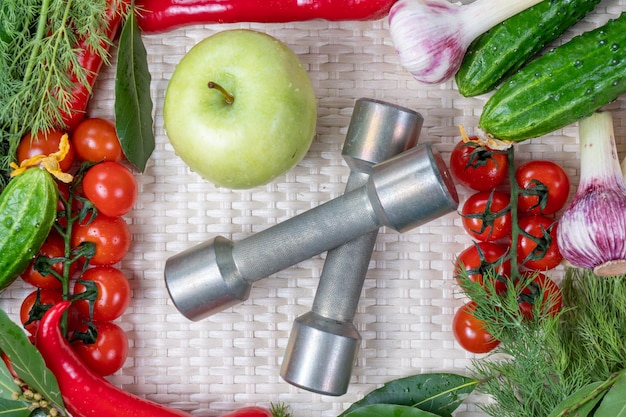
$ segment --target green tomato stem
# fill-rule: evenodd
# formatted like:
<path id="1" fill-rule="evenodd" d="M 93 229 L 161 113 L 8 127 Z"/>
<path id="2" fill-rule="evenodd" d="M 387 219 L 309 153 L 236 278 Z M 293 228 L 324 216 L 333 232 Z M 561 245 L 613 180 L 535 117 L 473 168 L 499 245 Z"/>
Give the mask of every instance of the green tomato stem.
<path id="1" fill-rule="evenodd" d="M 515 169 L 514 146 L 511 146 L 507 151 L 510 188 L 510 204 L 512 228 L 511 235 L 510 260 L 511 269 L 510 278 L 515 282 L 519 275 L 519 268 L 517 262 L 517 244 L 520 232 L 518 222 L 518 202 L 519 188 L 515 176 Z"/>
<path id="2" fill-rule="evenodd" d="M 234 103 L 234 96 L 229 93 L 220 85 L 212 81 L 210 81 L 207 86 L 211 89 L 215 89 L 219 91 L 224 97 L 226 104 L 230 105 Z"/>

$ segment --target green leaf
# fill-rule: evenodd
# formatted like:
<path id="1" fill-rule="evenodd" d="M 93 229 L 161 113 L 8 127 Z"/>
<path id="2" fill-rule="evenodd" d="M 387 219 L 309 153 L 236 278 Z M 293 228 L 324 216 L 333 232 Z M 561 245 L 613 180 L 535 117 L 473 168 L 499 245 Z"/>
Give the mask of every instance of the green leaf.
<path id="1" fill-rule="evenodd" d="M 437 417 L 437 415 L 414 407 L 408 406 L 389 404 L 372 404 L 358 409 L 346 415 L 346 417 L 383 417 L 387 416 L 392 417 Z"/>
<path id="2" fill-rule="evenodd" d="M 606 388 L 604 382 L 597 382 L 591 383 L 578 390 L 564 400 L 552 411 L 548 417 L 563 417 L 567 416 L 586 417 L 592 412 L 595 406 L 602 398 L 606 392 Z M 599 415 L 597 416 L 608 417 L 603 415 Z"/>
<path id="3" fill-rule="evenodd" d="M 360 400 L 352 404 L 340 417 L 344 417 L 355 410 L 371 404 L 393 404 L 414 407 L 444 417 L 450 417 L 452 413 L 467 397 L 474 389 L 479 382 L 475 379 L 451 373 L 428 373 L 398 379 L 388 382 L 382 387 L 373 391 Z"/>
<path id="4" fill-rule="evenodd" d="M 595 413 L 595 416 L 602 417 L 626 417 L 626 373 L 618 379 L 604 397 L 600 405 Z"/>
<path id="5" fill-rule="evenodd" d="M 56 379 L 49 369 L 45 366 L 45 362 L 38 351 L 31 343 L 22 329 L 14 323 L 2 309 L 0 309 L 0 350 L 4 352 L 10 359 L 14 370 L 25 383 L 49 401 L 62 409 L 64 408 L 61 394 Z"/>
<path id="6" fill-rule="evenodd" d="M 151 77 L 148 67 L 146 50 L 141 37 L 135 14 L 131 10 L 124 24 L 120 37 L 118 46 L 115 89 L 115 109 L 116 129 L 122 148 L 127 159 L 139 170 L 143 173 L 147 162 L 155 148 L 155 141 L 153 129 L 153 118 L 152 113 L 153 105 L 150 95 L 150 87 Z"/>
<path id="7" fill-rule="evenodd" d="M 0 401 L 0 416 L 5 417 L 29 417 L 32 411 L 29 409 L 30 403 L 24 401 L 18 400 L 8 400 L 2 398 Z"/>
<path id="8" fill-rule="evenodd" d="M 14 377 L 10 372 L 4 361 L 0 360 L 0 399 L 12 399 L 12 394 L 21 392 L 18 387 L 14 382 Z"/>

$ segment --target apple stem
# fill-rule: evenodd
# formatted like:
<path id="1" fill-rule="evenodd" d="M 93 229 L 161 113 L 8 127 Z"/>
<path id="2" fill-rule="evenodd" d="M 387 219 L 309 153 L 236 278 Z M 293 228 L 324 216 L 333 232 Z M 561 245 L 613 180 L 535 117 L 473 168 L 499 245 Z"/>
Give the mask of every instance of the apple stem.
<path id="1" fill-rule="evenodd" d="M 234 102 L 234 96 L 229 93 L 220 85 L 212 81 L 211 81 L 209 82 L 208 83 L 208 88 L 218 90 L 224 97 L 226 103 L 229 104 L 233 104 Z"/>

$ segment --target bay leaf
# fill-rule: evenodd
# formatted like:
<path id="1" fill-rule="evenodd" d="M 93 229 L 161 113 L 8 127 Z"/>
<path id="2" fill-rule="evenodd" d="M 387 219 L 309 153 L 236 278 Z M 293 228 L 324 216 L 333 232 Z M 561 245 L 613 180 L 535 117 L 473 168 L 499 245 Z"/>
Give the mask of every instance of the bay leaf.
<path id="1" fill-rule="evenodd" d="M 32 411 L 29 407 L 30 403 L 24 401 L 18 400 L 8 400 L 0 397 L 0 415 L 3 417 L 29 417 Z"/>
<path id="2" fill-rule="evenodd" d="M 63 402 L 59 387 L 56 379 L 50 370 L 46 367 L 43 359 L 39 352 L 28 339 L 24 331 L 9 318 L 5 311 L 0 308 L 0 350 L 4 352 L 11 361 L 13 368 L 17 374 L 26 384 L 60 409 L 64 409 Z"/>
<path id="3" fill-rule="evenodd" d="M 453 411 L 471 394 L 478 383 L 475 379 L 452 373 L 426 373 L 392 380 L 368 394 L 362 399 L 352 404 L 340 417 L 344 417 L 348 414 L 362 407 L 373 404 L 390 404 L 414 407 L 442 417 L 450 417 Z"/>
<path id="4" fill-rule="evenodd" d="M 0 360 L 0 399 L 12 399 L 13 392 L 19 392 L 18 386 L 14 382 L 14 378 L 13 376 L 4 362 Z"/>
<path id="5" fill-rule="evenodd" d="M 421 417 L 438 417 L 438 415 L 413 407 L 400 405 L 388 404 L 373 404 L 359 408 L 347 414 L 346 417 Z"/>
<path id="6" fill-rule="evenodd" d="M 595 416 L 602 417 L 626 417 L 626 374 L 619 377 L 604 397 L 595 413 Z"/>
<path id="7" fill-rule="evenodd" d="M 605 382 L 599 381 L 586 385 L 578 390 L 565 399 L 552 411 L 548 417 L 563 417 L 568 416 L 585 417 L 589 415 L 597 404 L 602 398 L 606 392 L 606 390 L 601 390 Z"/>
<path id="8" fill-rule="evenodd" d="M 146 50 L 142 40 L 135 13 L 130 11 L 125 22 L 119 39 L 117 57 L 115 87 L 115 102 L 114 106 L 116 129 L 122 149 L 128 161 L 136 167 L 139 171 L 143 172 L 155 146 L 153 111 L 153 105 L 150 93 L 151 76 L 148 67 Z"/>

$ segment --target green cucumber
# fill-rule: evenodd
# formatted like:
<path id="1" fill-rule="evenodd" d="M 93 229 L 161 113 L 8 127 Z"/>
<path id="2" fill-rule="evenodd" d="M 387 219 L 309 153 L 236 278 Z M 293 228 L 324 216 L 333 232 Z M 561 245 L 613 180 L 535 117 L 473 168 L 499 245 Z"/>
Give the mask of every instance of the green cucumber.
<path id="1" fill-rule="evenodd" d="M 496 91 L 486 102 L 479 120 L 478 127 L 486 134 L 497 139 L 517 142 L 551 133 L 589 115 L 614 100 L 626 91 L 626 12 L 623 12 L 619 17 L 594 30 L 578 35 L 568 42 L 555 48 L 523 67 Z"/>
<path id="2" fill-rule="evenodd" d="M 10 181 L 0 196 L 0 292 L 9 286 L 27 267 L 29 263 L 37 253 L 47 237 L 56 218 L 57 198 L 57 186 L 51 174 L 39 167 L 30 168 Z"/>
<path id="3" fill-rule="evenodd" d="M 572 26 L 593 10 L 600 0 L 545 0 L 523 11 L 495 26 L 474 40 L 468 49 L 460 67 L 455 76 L 456 82 L 460 93 L 467 97 L 471 97 L 489 92 L 496 88 L 501 82 L 520 68 L 546 45 L 556 39 Z"/>

